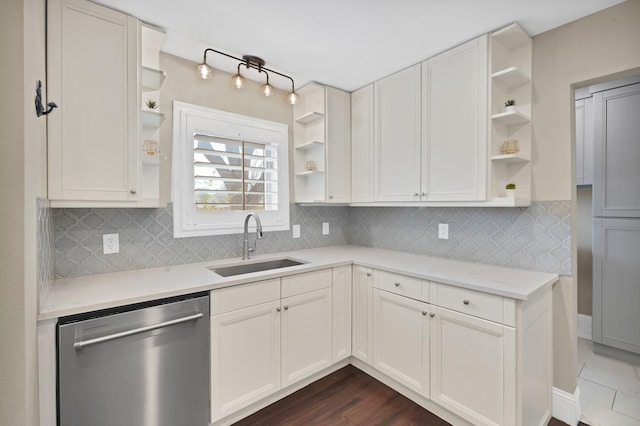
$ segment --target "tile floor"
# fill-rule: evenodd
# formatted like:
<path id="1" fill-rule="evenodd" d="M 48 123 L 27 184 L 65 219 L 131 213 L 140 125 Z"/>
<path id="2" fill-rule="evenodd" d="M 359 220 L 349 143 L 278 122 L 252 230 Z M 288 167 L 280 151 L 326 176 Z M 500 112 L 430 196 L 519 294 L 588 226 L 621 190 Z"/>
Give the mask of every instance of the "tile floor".
<path id="1" fill-rule="evenodd" d="M 640 426 L 640 364 L 633 364 L 606 357 L 593 352 L 591 340 L 578 339 L 578 351 L 577 380 L 581 393 L 582 421 L 593 426 Z"/>

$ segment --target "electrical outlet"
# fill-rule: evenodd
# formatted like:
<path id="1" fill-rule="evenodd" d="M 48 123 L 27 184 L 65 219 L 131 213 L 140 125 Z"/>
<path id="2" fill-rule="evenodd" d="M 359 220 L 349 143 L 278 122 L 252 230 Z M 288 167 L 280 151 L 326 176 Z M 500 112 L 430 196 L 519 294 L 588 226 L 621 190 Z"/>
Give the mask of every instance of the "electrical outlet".
<path id="1" fill-rule="evenodd" d="M 449 237 L 449 229 L 448 224 L 439 224 L 438 231 L 438 238 L 441 239 L 448 239 Z"/>
<path id="2" fill-rule="evenodd" d="M 296 224 L 292 226 L 292 237 L 295 239 L 300 238 L 300 225 L 298 224 Z"/>
<path id="3" fill-rule="evenodd" d="M 327 222 L 323 222 L 322 227 L 322 235 L 329 235 L 329 223 Z"/>
<path id="4" fill-rule="evenodd" d="M 116 232 L 115 234 L 103 234 L 103 254 L 110 254 L 119 253 L 119 236 Z"/>

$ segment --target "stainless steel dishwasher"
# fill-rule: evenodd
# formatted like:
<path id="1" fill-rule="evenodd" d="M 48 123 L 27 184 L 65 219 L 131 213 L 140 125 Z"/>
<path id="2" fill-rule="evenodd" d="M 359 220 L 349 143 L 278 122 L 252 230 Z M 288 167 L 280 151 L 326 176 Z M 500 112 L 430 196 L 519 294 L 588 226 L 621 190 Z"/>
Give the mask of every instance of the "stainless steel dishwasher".
<path id="1" fill-rule="evenodd" d="M 209 298 L 207 292 L 194 295 L 61 318 L 58 325 L 58 426 L 207 426 L 209 417 Z"/>

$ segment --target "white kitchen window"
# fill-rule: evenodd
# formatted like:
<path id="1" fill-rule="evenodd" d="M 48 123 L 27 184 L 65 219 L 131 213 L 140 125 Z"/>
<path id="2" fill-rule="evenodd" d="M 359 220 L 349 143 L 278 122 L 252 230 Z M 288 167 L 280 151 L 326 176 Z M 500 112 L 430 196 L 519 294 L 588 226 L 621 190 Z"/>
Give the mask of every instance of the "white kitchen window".
<path id="1" fill-rule="evenodd" d="M 282 124 L 178 102 L 174 102 L 173 171 L 174 237 L 180 237 L 242 233 L 244 218 L 250 211 L 259 214 L 264 231 L 289 230 L 288 127 Z"/>

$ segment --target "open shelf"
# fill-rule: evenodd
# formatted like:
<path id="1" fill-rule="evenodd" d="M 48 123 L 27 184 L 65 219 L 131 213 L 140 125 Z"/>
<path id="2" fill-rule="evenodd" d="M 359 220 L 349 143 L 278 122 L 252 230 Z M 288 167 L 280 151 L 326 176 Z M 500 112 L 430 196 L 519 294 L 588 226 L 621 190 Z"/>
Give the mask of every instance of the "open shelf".
<path id="1" fill-rule="evenodd" d="M 492 74 L 492 79 L 497 83 L 507 88 L 516 87 L 531 82 L 530 76 L 520 69 L 516 67 L 510 67 L 505 69 L 498 71 Z"/>
<path id="2" fill-rule="evenodd" d="M 324 146 L 324 142 L 318 141 L 311 141 L 295 146 L 295 149 L 300 150 L 306 150 L 313 149 L 319 147 Z"/>
<path id="3" fill-rule="evenodd" d="M 159 128 L 165 120 L 165 115 L 161 113 L 153 111 L 141 111 L 141 121 L 143 127 L 154 128 Z"/>
<path id="4" fill-rule="evenodd" d="M 516 110 L 512 112 L 504 112 L 492 115 L 491 119 L 496 122 L 509 126 L 510 125 L 521 124 L 525 124 L 530 122 L 530 117 Z"/>
<path id="5" fill-rule="evenodd" d="M 324 118 L 324 114 L 319 112 L 313 111 L 311 111 L 299 117 L 294 120 L 298 123 L 305 125 L 309 124 L 322 119 Z"/>
<path id="6" fill-rule="evenodd" d="M 530 38 L 521 28 L 516 22 L 500 30 L 493 33 L 492 37 L 494 41 L 502 45 L 505 49 L 512 50 L 532 42 Z"/>
<path id="7" fill-rule="evenodd" d="M 295 175 L 300 177 L 307 176 L 315 175 L 324 173 L 324 171 L 318 170 L 309 170 L 311 171 L 304 170 L 306 171 L 298 172 Z"/>
<path id="8" fill-rule="evenodd" d="M 143 66 L 141 69 L 140 79 L 141 83 L 141 88 L 143 92 L 154 91 L 159 90 L 165 80 L 166 72 L 155 69 Z"/>
<path id="9" fill-rule="evenodd" d="M 528 162 L 531 160 L 530 159 L 518 153 L 515 154 L 508 154 L 492 156 L 490 161 L 509 163 L 515 163 Z"/>

